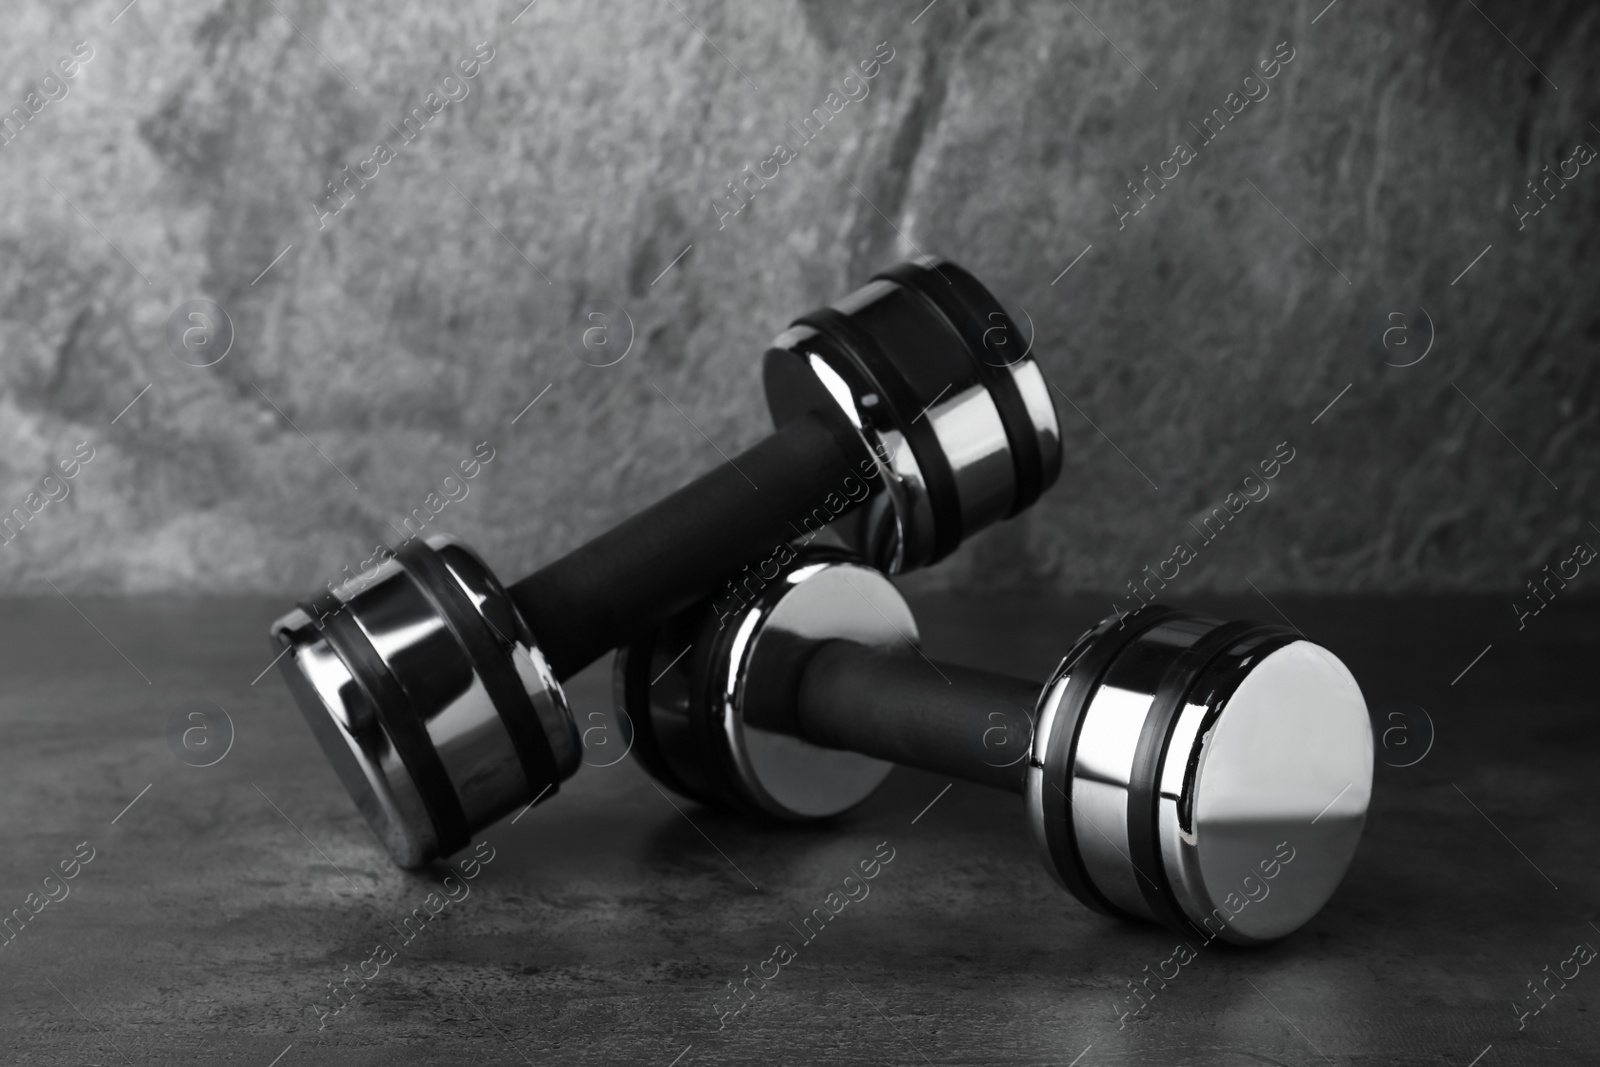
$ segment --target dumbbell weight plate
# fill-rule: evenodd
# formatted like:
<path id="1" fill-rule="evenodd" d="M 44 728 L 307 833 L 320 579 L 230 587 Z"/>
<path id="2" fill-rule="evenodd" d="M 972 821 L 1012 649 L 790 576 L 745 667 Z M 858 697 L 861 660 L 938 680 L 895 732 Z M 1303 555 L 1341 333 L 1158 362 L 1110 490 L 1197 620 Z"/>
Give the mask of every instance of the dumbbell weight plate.
<path id="1" fill-rule="evenodd" d="M 628 709 L 634 726 L 634 754 L 656 777 L 691 798 L 785 820 L 801 821 L 837 816 L 865 800 L 893 770 L 890 763 L 854 753 L 816 746 L 796 736 L 794 698 L 800 673 L 810 652 L 822 642 L 839 638 L 882 649 L 908 651 L 917 639 L 916 623 L 903 599 L 880 571 L 813 549 L 808 560 L 755 592 L 735 623 L 716 629 L 717 605 L 709 601 L 619 652 L 614 673 L 618 704 Z"/>
<path id="2" fill-rule="evenodd" d="M 468 826 L 488 824 L 577 769 L 581 745 L 565 696 L 500 583 L 474 552 L 449 538 L 436 535 L 408 546 L 403 558 L 387 558 L 369 580 L 353 579 L 313 603 L 299 606 L 274 623 L 273 639 L 280 648 L 295 648 L 296 669 L 283 672 L 298 705 L 360 811 L 399 865 L 413 867 L 467 845 Z M 546 744 L 553 766 L 544 766 L 535 752 Z M 520 713 L 502 716 L 497 701 Z"/>
<path id="3" fill-rule="evenodd" d="M 1042 371 L 1028 355 L 1012 316 L 978 280 L 956 264 L 925 258 L 897 265 L 839 300 L 804 316 L 775 340 L 763 359 L 765 395 L 775 425 L 781 426 L 806 414 L 843 415 L 875 458 L 884 491 L 832 527 L 864 560 L 893 575 L 943 560 L 970 533 L 1029 508 L 1058 476 L 1062 459 L 1059 428 Z"/>
<path id="4" fill-rule="evenodd" d="M 1317 914 L 1343 878 L 1361 836 L 1371 791 L 1374 746 L 1365 703 L 1350 671 L 1332 654 L 1282 627 L 1232 623 L 1156 607 L 1100 623 L 1070 651 L 1042 693 L 1025 792 L 1030 823 L 1042 856 L 1059 881 L 1088 905 L 1108 914 L 1158 921 L 1239 944 L 1262 944 L 1286 935 Z"/>

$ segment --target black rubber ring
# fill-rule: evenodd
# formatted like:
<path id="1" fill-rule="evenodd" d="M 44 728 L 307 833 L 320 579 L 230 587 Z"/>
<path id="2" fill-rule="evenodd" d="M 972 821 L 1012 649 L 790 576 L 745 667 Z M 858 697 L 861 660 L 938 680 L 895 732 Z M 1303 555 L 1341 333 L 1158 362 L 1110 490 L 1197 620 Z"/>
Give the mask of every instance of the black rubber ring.
<path id="1" fill-rule="evenodd" d="M 692 788 L 674 769 L 664 754 L 655 727 L 650 691 L 653 685 L 651 674 L 655 650 L 661 638 L 662 627 L 657 626 L 616 652 L 614 683 L 620 691 L 620 702 L 632 725 L 633 746 L 630 753 L 652 778 L 684 797 L 706 803 L 708 799 Z M 699 609 L 695 608 L 695 616 L 699 618 Z"/>
<path id="2" fill-rule="evenodd" d="M 925 298 L 963 339 L 998 412 L 1009 446 L 1014 468 L 1015 485 L 1008 519 L 1034 505 L 1045 490 L 1041 450 L 1031 416 L 1009 367 L 991 364 L 983 355 L 988 350 L 984 340 L 996 314 L 1009 337 L 1019 337 L 1016 324 L 994 296 L 973 275 L 953 263 L 943 263 L 937 268 L 928 268 L 912 261 L 898 264 L 874 277 L 895 282 Z"/>
<path id="3" fill-rule="evenodd" d="M 534 803 L 543 803 L 558 792 L 559 776 L 550 742 L 539 722 L 535 708 L 507 654 L 488 623 L 476 609 L 431 546 L 420 540 L 411 540 L 396 553 L 397 560 L 435 606 L 471 662 L 507 732 L 518 757 Z"/>
<path id="4" fill-rule="evenodd" d="M 1047 817 L 1045 833 L 1052 858 L 1066 856 L 1068 863 L 1054 862 L 1054 867 L 1066 888 L 1085 905 L 1108 916 L 1130 919 L 1138 918 L 1110 902 L 1094 885 L 1083 862 L 1076 838 L 1070 792 L 1073 766 L 1084 713 L 1110 664 L 1140 635 L 1178 613 L 1163 605 L 1146 605 L 1120 618 L 1121 626 L 1113 631 L 1110 619 L 1104 621 L 1081 642 L 1084 649 L 1073 666 L 1066 691 L 1059 706 L 1049 751 L 1045 754 L 1044 768 L 1063 767 L 1068 791 L 1061 807 L 1064 816 L 1054 825 L 1061 841 L 1052 841 L 1051 824 Z"/>
<path id="5" fill-rule="evenodd" d="M 440 855 L 449 855 L 468 845 L 471 836 L 461 801 L 418 713 L 407 694 L 341 600 L 331 592 L 324 592 L 309 604 L 299 605 L 314 621 L 348 669 L 372 707 L 398 758 L 412 779 L 435 830 Z"/>
<path id="6" fill-rule="evenodd" d="M 917 399 L 888 356 L 872 336 L 854 326 L 848 316 L 832 307 L 824 307 L 803 316 L 795 324 L 816 328 L 867 374 L 895 418 L 895 427 L 906 437 L 926 484 L 934 517 L 934 547 L 928 565 L 947 556 L 961 543 L 963 536 L 960 502 L 953 471 L 930 420 L 918 418 Z"/>
<path id="7" fill-rule="evenodd" d="M 1160 680 L 1150 709 L 1145 718 L 1131 767 L 1128 789 L 1127 825 L 1129 856 L 1141 894 L 1157 920 L 1179 931 L 1191 928 L 1173 890 L 1159 848 L 1159 778 L 1167 754 L 1173 722 L 1197 679 L 1216 659 L 1238 644 L 1258 637 L 1275 636 L 1278 629 L 1250 622 L 1230 622 L 1218 625 L 1176 656 Z"/>

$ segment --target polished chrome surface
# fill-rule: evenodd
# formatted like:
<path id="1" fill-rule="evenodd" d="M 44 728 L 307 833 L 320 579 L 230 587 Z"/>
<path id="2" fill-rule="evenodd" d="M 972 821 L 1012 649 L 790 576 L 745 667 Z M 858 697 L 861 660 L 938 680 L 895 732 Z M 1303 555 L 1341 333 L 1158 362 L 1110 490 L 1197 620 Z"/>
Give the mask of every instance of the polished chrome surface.
<path id="1" fill-rule="evenodd" d="M 857 321 L 858 328 L 873 334 L 914 403 L 913 409 L 893 413 L 883 397 L 883 385 L 811 326 L 799 325 L 782 332 L 769 349 L 765 369 L 768 406 L 779 424 L 810 410 L 842 414 L 874 457 L 870 502 L 835 523 L 835 529 L 853 549 L 879 568 L 895 574 L 928 565 L 938 557 L 940 537 L 958 541 L 1008 516 L 1018 493 L 1016 468 L 998 406 L 983 381 L 982 354 L 968 351 L 947 325 L 926 324 L 940 343 L 924 349 L 907 339 L 874 332 L 874 324 L 894 321 L 883 305 L 899 302 L 902 322 L 908 301 L 922 319 L 935 313 L 921 305 L 921 298 L 891 280 L 877 279 L 836 301 L 831 307 Z M 1044 486 L 1053 482 L 1061 466 L 1061 442 L 1055 410 L 1042 376 L 1030 353 L 1005 365 L 1017 387 L 1039 447 Z M 951 474 L 960 530 L 939 532 L 926 469 L 932 457 L 916 455 L 909 445 L 908 425 L 926 419 Z"/>
<path id="2" fill-rule="evenodd" d="M 273 623 L 272 636 L 283 657 L 278 662 L 286 682 L 312 732 L 363 816 L 395 862 L 406 869 L 423 865 L 438 849 L 438 838 L 409 773 L 401 765 L 362 690 L 309 616 L 297 607 Z"/>
<path id="3" fill-rule="evenodd" d="M 1134 755 L 1151 701 L 1151 694 L 1103 684 L 1084 716 L 1070 791 L 1075 835 L 1081 858 L 1094 884 L 1113 904 L 1125 911 L 1154 919 L 1148 912 L 1128 856 L 1128 783 Z"/>
<path id="4" fill-rule="evenodd" d="M 1188 705 L 1162 774 L 1161 847 L 1173 888 L 1190 920 L 1234 943 L 1259 943 L 1283 937 L 1305 923 L 1325 904 L 1345 875 L 1361 836 L 1371 795 L 1374 749 L 1367 708 L 1357 683 L 1344 664 L 1321 646 L 1302 640 L 1277 649 L 1250 665 L 1207 729 L 1200 726 L 1210 709 Z M 1187 826 L 1180 816 L 1180 797 L 1193 804 Z M 1192 784 L 1184 788 L 1186 764 L 1196 763 Z"/>
<path id="5" fill-rule="evenodd" d="M 649 713 L 664 756 L 685 780 L 703 782 L 707 774 L 724 773 L 732 778 L 718 783 L 769 815 L 788 820 L 826 819 L 856 806 L 879 787 L 893 765 L 850 752 L 816 746 L 794 736 L 794 684 L 809 652 L 822 642 L 839 638 L 886 649 L 902 649 L 917 639 L 915 620 L 903 599 L 883 574 L 862 565 L 835 559 L 800 563 L 764 588 L 742 610 L 724 619 L 725 638 L 714 614 L 706 614 L 701 633 L 680 636 L 713 649 L 707 689 L 696 689 L 688 673 L 706 668 L 694 654 L 678 658 L 651 684 Z M 708 738 L 717 751 L 704 751 L 696 738 Z M 697 715 L 710 730 L 696 730 L 691 719 Z M 656 656 L 673 654 L 664 644 Z M 681 697 L 698 692 L 693 702 Z"/>
<path id="6" fill-rule="evenodd" d="M 1003 425 L 993 399 L 982 382 L 979 361 L 947 327 L 932 332 L 942 343 L 919 348 L 913 338 L 894 335 L 874 325 L 905 321 L 893 307 L 913 306 L 920 320 L 935 314 L 924 307 L 920 298 L 896 282 L 877 278 L 830 305 L 870 332 L 888 357 L 917 410 L 900 411 L 899 418 L 913 423 L 926 418 L 953 473 L 963 532 L 974 532 L 1005 516 L 1015 490 L 1015 474 Z M 882 405 L 870 404 L 882 420 L 888 414 Z M 906 426 L 896 425 L 888 428 L 905 436 Z"/>
<path id="7" fill-rule="evenodd" d="M 1128 836 L 1129 784 L 1133 779 L 1136 750 L 1155 697 L 1175 658 L 1218 625 L 1214 619 L 1178 615 L 1141 634 L 1111 662 L 1083 716 L 1071 787 L 1075 831 L 1085 867 L 1097 887 L 1117 908 L 1155 921 L 1138 883 L 1142 875 L 1131 867 Z"/>
<path id="8" fill-rule="evenodd" d="M 953 382 L 940 399 L 930 405 L 921 416 L 930 420 L 954 475 L 964 531 L 977 531 L 1005 518 L 1009 512 L 1015 491 L 1015 472 L 1004 427 L 990 391 L 977 380 L 976 367 L 968 367 L 969 380 Z"/>
<path id="9" fill-rule="evenodd" d="M 1205 935 L 1240 945 L 1277 940 L 1301 926 L 1324 905 L 1344 876 L 1359 841 L 1371 792 L 1374 748 L 1365 703 L 1351 673 L 1329 652 L 1305 640 L 1270 641 L 1261 653 L 1229 649 L 1201 673 L 1169 725 L 1164 757 L 1155 769 L 1158 871 L 1135 871 L 1128 832 L 1129 796 L 1141 732 L 1175 657 L 1220 623 L 1197 616 L 1175 615 L 1137 636 L 1106 666 L 1079 719 L 1076 747 L 1053 744 L 1059 732 L 1071 729 L 1063 704 L 1085 648 L 1074 648 L 1042 692 L 1025 792 L 1029 821 L 1041 853 L 1057 879 L 1071 886 L 1073 865 L 1080 862 L 1094 890 L 1116 911 L 1156 921 L 1139 882 L 1164 880 L 1185 919 Z M 1069 818 L 1077 853 L 1063 854 L 1063 836 L 1049 834 L 1050 821 Z M 1110 640 L 1114 628 L 1092 639 Z"/>
<path id="10" fill-rule="evenodd" d="M 334 591 L 418 712 L 472 829 L 481 828 L 533 798 L 505 726 L 466 654 L 418 582 L 391 557 L 369 578 L 352 579 Z M 409 868 L 424 863 L 438 851 L 438 840 L 411 775 L 401 763 L 364 694 L 314 622 L 298 607 L 273 625 L 275 641 L 291 651 L 280 661 L 285 677 L 311 727 L 361 811 L 397 862 Z M 516 669 L 554 754 L 562 778 L 576 770 L 580 743 L 565 698 L 522 620 L 488 568 L 469 549 L 437 536 L 428 540 L 453 578 L 487 622 Z"/>
<path id="11" fill-rule="evenodd" d="M 1047 487 L 1054 484 L 1060 472 L 1063 455 L 1060 431 L 1055 407 L 1042 372 L 1037 363 L 1030 358 L 1010 364 L 1009 369 L 1027 409 L 1040 451 L 1043 474 L 1043 484 Z"/>
<path id="12" fill-rule="evenodd" d="M 823 509 L 818 516 L 872 563 L 891 574 L 913 569 L 934 553 L 934 518 L 929 492 L 917 460 L 879 394 L 877 386 L 849 362 L 815 343 L 819 333 L 809 326 L 797 326 L 785 331 L 774 341 L 771 349 L 791 354 L 793 359 L 767 360 L 765 372 L 769 405 L 780 424 L 794 412 L 835 409 L 854 427 L 870 457 L 857 468 L 871 492 L 867 502 L 835 522 Z M 814 533 L 813 524 L 805 522 L 807 533 Z"/>
<path id="13" fill-rule="evenodd" d="M 1035 711 L 1032 748 L 1024 782 L 1025 815 L 1036 849 L 1047 869 L 1059 884 L 1070 885 L 1061 872 L 1071 857 L 1058 856 L 1051 843 L 1049 825 L 1052 815 L 1059 814 L 1062 805 L 1067 805 L 1067 815 L 1070 819 L 1070 761 L 1051 760 L 1048 755 L 1058 743 L 1057 738 L 1073 728 L 1062 708 L 1071 678 L 1070 665 L 1075 657 L 1070 652 L 1041 691 Z"/>

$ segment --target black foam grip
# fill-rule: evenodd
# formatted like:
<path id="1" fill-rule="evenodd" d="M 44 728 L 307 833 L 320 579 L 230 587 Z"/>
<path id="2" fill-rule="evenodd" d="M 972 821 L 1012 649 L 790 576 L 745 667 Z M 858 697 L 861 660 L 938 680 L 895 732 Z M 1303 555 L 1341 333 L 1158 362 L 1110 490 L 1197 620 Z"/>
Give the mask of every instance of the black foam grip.
<path id="1" fill-rule="evenodd" d="M 396 553 L 396 558 L 429 598 L 467 654 L 511 740 L 534 802 L 542 802 L 557 793 L 559 776 L 549 740 L 505 647 L 511 638 L 496 634 L 454 579 L 445 564 L 430 546 L 419 540 L 411 540 Z"/>
<path id="2" fill-rule="evenodd" d="M 1278 629 L 1248 622 L 1232 622 L 1219 625 L 1176 654 L 1158 684 L 1150 710 L 1146 716 L 1131 766 L 1126 823 L 1130 862 L 1139 875 L 1135 882 L 1152 914 L 1171 929 L 1182 930 L 1191 928 L 1173 891 L 1160 851 L 1158 787 L 1170 740 L 1171 727 L 1196 679 L 1217 657 L 1245 641 L 1276 636 Z"/>
<path id="3" fill-rule="evenodd" d="M 935 307 L 966 344 L 999 415 L 1007 440 L 1014 468 L 1015 488 L 1008 517 L 1015 516 L 1035 504 L 1046 487 L 1041 451 L 1032 418 L 1009 366 L 1023 357 L 1016 325 L 995 297 L 970 273 L 950 262 L 932 268 L 905 261 L 875 276 L 892 280 L 917 293 Z M 998 329 L 1006 344 L 1018 349 L 1015 354 L 1002 350 L 1000 341 L 990 344 L 990 331 Z"/>
<path id="4" fill-rule="evenodd" d="M 1039 692 L 1036 683 L 990 672 L 933 662 L 914 652 L 886 652 L 843 639 L 826 643 L 808 659 L 800 682 L 797 708 L 800 736 L 817 745 L 851 751 L 1018 793 L 1023 791 L 1032 736 L 1032 716 Z"/>
<path id="5" fill-rule="evenodd" d="M 309 604 L 300 607 L 313 619 L 361 688 L 403 766 L 412 779 L 438 837 L 438 854 L 447 856 L 467 846 L 471 836 L 460 799 L 422 721 L 410 699 L 340 599 L 326 591 Z"/>
<path id="6" fill-rule="evenodd" d="M 836 517 L 853 508 L 846 479 L 862 474 L 861 462 L 871 463 L 869 451 L 844 421 L 809 415 L 786 424 L 749 449 L 557 561 L 508 588 L 508 592 L 524 616 L 557 679 L 565 679 L 608 652 L 716 590 L 745 564 L 772 557 L 780 545 L 802 534 L 799 520 L 832 499 L 827 509 Z"/>

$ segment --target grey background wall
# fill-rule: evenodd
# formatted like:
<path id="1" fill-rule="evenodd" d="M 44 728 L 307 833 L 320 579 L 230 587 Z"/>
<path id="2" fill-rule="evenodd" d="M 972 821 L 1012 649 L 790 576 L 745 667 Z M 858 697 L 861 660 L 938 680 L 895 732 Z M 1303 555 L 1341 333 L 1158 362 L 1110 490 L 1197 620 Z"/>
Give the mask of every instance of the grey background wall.
<path id="1" fill-rule="evenodd" d="M 1111 592 L 1158 559 L 1284 440 L 1296 458 L 1182 575 L 1192 589 L 1510 588 L 1596 531 L 1588 505 L 1600 450 L 1595 234 L 1600 168 L 1583 166 L 1535 217 L 1526 182 L 1585 142 L 1600 148 L 1594 69 L 1600 14 L 1587 4 L 1311 3 L 838 3 L 604 2 L 324 3 L 317 0 L 11 4 L 0 39 L 0 104 L 29 116 L 0 154 L 0 507 L 21 507 L 53 462 L 87 441 L 95 457 L 0 550 L 0 592 L 306 591 L 365 558 L 483 440 L 496 457 L 436 524 L 470 540 L 508 576 L 555 557 L 764 432 L 757 356 L 788 321 L 919 250 L 951 256 L 1026 310 L 1060 411 L 1068 456 L 1059 485 L 1032 514 L 977 538 L 922 586 L 1033 584 Z M 727 183 L 767 157 L 883 41 L 894 57 L 739 214 L 725 219 Z M 225 359 L 202 369 L 179 360 L 166 335 L 175 308 L 203 297 L 225 308 L 235 334 Z M 1421 363 L 1390 367 L 1374 338 L 1401 304 L 1424 308 L 1436 337 Z M 1192 129 L 1283 41 L 1294 57 L 1210 144 Z M 408 144 L 394 127 L 484 41 L 492 55 Z M 1198 152 L 1140 213 L 1128 217 L 1128 186 L 1182 141 Z M 579 359 L 590 313 L 611 307 L 614 352 L 633 334 L 626 359 L 602 369 Z M 327 185 L 382 142 L 396 152 L 335 216 Z M 94 55 L 33 114 L 27 95 L 82 40 Z M 1428 327 L 1413 311 L 1386 354 L 1400 363 L 1426 348 Z"/>

